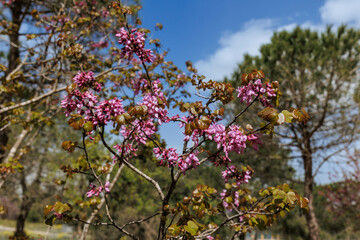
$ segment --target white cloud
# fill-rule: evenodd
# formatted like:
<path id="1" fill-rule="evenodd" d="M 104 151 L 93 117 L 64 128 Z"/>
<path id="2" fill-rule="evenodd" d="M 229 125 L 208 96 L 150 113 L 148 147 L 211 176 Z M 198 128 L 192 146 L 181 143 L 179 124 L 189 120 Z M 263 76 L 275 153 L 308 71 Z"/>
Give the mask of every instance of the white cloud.
<path id="1" fill-rule="evenodd" d="M 327 24 L 349 24 L 357 26 L 355 27 L 360 27 L 360 0 L 327 0 L 324 5 L 320 8 L 320 12 L 321 16 L 323 22 Z"/>
<path id="2" fill-rule="evenodd" d="M 198 69 L 200 74 L 204 74 L 209 79 L 218 80 L 222 80 L 224 76 L 228 76 L 233 72 L 239 62 L 240 63 L 243 59 L 243 55 L 246 53 L 253 55 L 259 54 L 260 46 L 269 42 L 273 32 L 274 20 L 266 19 L 259 20 L 253 20 L 245 23 L 243 29 L 237 32 L 231 34 L 229 33 L 223 34 L 219 41 L 220 47 L 211 55 L 206 59 L 195 62 L 195 67 Z"/>
<path id="3" fill-rule="evenodd" d="M 279 25 L 275 19 L 267 19 L 253 20 L 245 23 L 241 30 L 233 33 L 227 33 L 223 34 L 219 41 L 219 47 L 210 55 L 206 58 L 195 62 L 195 66 L 199 71 L 199 73 L 205 75 L 207 79 L 218 80 L 222 80 L 225 76 L 229 76 L 236 68 L 238 63 L 242 61 L 245 53 L 252 55 L 258 55 L 261 45 L 269 43 L 274 31 L 291 31 L 298 25 L 303 28 L 309 28 L 313 31 L 317 31 L 322 32 L 326 28 L 326 24 L 335 24 L 333 25 L 348 24 L 356 27 L 360 27 L 360 0 L 326 0 L 323 6 L 319 9 L 322 21 L 319 23 L 315 24 L 309 21 L 301 23 L 288 23 L 285 25 Z"/>
<path id="4" fill-rule="evenodd" d="M 264 44 L 269 43 L 274 31 L 291 31 L 298 25 L 295 23 L 290 23 L 286 25 L 277 26 L 276 21 L 271 19 L 261 19 L 259 20 L 253 20 L 246 22 L 241 30 L 233 33 L 227 33 L 223 34 L 219 41 L 220 46 L 215 52 L 205 59 L 195 62 L 195 67 L 198 69 L 199 73 L 205 75 L 208 79 L 217 80 L 221 80 L 226 76 L 230 77 L 231 73 L 236 69 L 238 63 L 239 63 L 243 60 L 244 54 L 257 55 L 259 54 L 260 47 Z M 313 30 L 319 31 L 323 29 L 323 25 L 314 25 L 310 22 L 306 22 L 299 26 Z"/>

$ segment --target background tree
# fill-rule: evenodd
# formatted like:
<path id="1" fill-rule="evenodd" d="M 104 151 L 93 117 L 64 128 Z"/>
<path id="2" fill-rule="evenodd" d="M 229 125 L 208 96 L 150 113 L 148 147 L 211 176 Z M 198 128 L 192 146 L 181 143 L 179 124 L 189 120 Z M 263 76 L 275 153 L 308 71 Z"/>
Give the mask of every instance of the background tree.
<path id="1" fill-rule="evenodd" d="M 349 230 L 354 232 L 359 231 L 356 226 L 359 226 L 360 222 L 360 198 L 359 194 L 360 190 L 360 154 L 359 150 L 355 150 L 352 154 L 348 153 L 346 164 L 336 169 L 331 173 L 331 177 L 334 182 L 328 185 L 323 187 L 320 193 L 322 195 L 326 198 L 327 204 L 326 203 L 327 208 L 333 215 L 333 219 L 337 219 L 338 221 L 342 221 L 346 226 L 347 224 Z"/>
<path id="2" fill-rule="evenodd" d="M 286 108 L 294 107 L 299 108 L 305 107 L 310 116 L 308 124 L 296 124 L 282 128 L 277 134 L 292 152 L 293 157 L 302 161 L 304 172 L 304 186 L 305 196 L 310 199 L 309 213 L 306 217 L 309 233 L 311 239 L 319 239 L 319 226 L 315 216 L 313 190 L 315 176 L 323 165 L 347 147 L 357 138 L 359 115 L 352 97 L 357 79 L 357 74 L 359 59 L 359 41 L 360 35 L 358 31 L 341 26 L 335 32 L 329 27 L 321 33 L 298 27 L 290 32 L 285 31 L 274 33 L 270 43 L 262 46 L 260 50 L 261 56 L 245 56 L 244 61 L 240 64 L 230 80 L 234 84 L 240 85 L 243 72 L 249 71 L 260 68 L 264 70 L 269 78 L 279 81 L 281 85 L 287 87 L 282 89 L 283 93 L 283 101 L 280 105 Z"/>
<path id="3" fill-rule="evenodd" d="M 36 146 L 44 146 L 52 150 L 61 145 L 60 140 L 48 141 L 53 145 L 38 144 L 45 139 L 37 139 L 42 136 L 52 137 L 48 126 L 54 123 L 60 108 L 60 93 L 66 89 L 65 85 L 76 73 L 79 69 L 74 67 L 74 63 L 85 60 L 92 65 L 93 69 L 97 69 L 100 77 L 106 73 L 100 71 L 114 61 L 114 56 L 103 49 L 114 44 L 108 34 L 115 34 L 120 27 L 122 15 L 118 18 L 114 17 L 115 13 L 108 11 L 108 1 L 50 1 L 16 0 L 13 1 L 0 1 L 0 32 L 1 36 L 0 75 L 1 84 L 0 89 L 0 186 L 5 194 L 10 187 L 3 185 L 10 172 L 23 181 L 11 181 L 18 185 L 11 188 L 22 193 L 16 236 L 20 238 L 24 236 L 24 224 L 31 207 L 39 198 L 32 192 L 36 189 L 52 183 L 43 183 L 43 175 L 42 170 L 49 174 L 42 166 L 57 162 L 54 157 L 55 151 L 46 152 Z M 137 10 L 133 8 L 132 12 L 135 20 Z M 94 62 L 94 55 L 100 57 Z M 69 59 L 69 55 L 77 55 Z M 36 181 L 31 182 L 34 175 Z M 18 172 L 25 167 L 29 168 Z M 52 133 L 56 132 L 55 126 Z M 108 21 L 111 15 L 112 21 Z M 113 69 L 107 68 L 108 72 Z M 131 8 L 129 4 L 129 12 Z"/>
<path id="4" fill-rule="evenodd" d="M 59 93 L 66 89 L 65 84 L 69 82 L 79 69 L 74 68 L 79 61 L 85 61 L 94 71 L 98 69 L 99 77 L 106 74 L 100 70 L 112 65 L 116 60 L 111 48 L 115 43 L 111 38 L 123 24 L 122 15 L 116 16 L 114 11 L 108 12 L 108 1 L 85 2 L 77 1 L 53 1 L 16 0 L 12 1 L 0 1 L 1 8 L 0 15 L 0 34 L 7 37 L 1 38 L 2 44 L 7 50 L 0 57 L 0 77 L 1 81 L 0 96 L 0 167 L 1 171 L 0 186 L 2 186 L 7 175 L 15 170 L 19 163 L 13 161 L 14 156 L 23 143 L 37 132 L 37 123 L 43 121 L 52 116 L 52 111 L 59 106 Z M 133 21 L 136 17 L 137 9 L 128 7 L 132 13 Z M 9 136 L 11 132 L 19 137 L 9 142 Z M 106 68 L 108 72 L 114 69 Z"/>

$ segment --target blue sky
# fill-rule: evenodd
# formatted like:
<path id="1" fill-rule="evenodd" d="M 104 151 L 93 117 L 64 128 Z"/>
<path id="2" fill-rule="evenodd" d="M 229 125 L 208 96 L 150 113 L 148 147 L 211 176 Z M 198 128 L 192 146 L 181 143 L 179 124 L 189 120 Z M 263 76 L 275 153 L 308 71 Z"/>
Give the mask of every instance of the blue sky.
<path id="1" fill-rule="evenodd" d="M 185 61 L 190 60 L 197 66 L 201 73 L 212 79 L 219 80 L 233 71 L 237 62 L 241 61 L 244 53 L 257 54 L 260 46 L 265 43 L 269 42 L 273 31 L 286 29 L 290 30 L 297 25 L 314 29 L 321 30 L 328 24 L 338 25 L 344 23 L 360 26 L 360 0 L 318 0 L 292 1 L 284 0 L 268 1 L 260 0 L 254 1 L 226 0 L 222 1 L 214 0 L 143 0 L 143 9 L 140 13 L 145 27 L 152 29 L 157 22 L 162 23 L 164 27 L 162 31 L 154 32 L 154 36 L 161 40 L 165 49 L 170 49 L 169 59 L 173 60 L 179 67 L 183 67 Z"/>
<path id="2" fill-rule="evenodd" d="M 311 0 L 297 1 L 281 0 L 271 1 L 260 0 L 254 1 L 226 0 L 222 1 L 214 0 L 143 0 L 143 8 L 140 13 L 143 24 L 146 28 L 153 29 L 157 22 L 164 25 L 163 31 L 153 31 L 153 37 L 160 39 L 164 49 L 170 49 L 167 60 L 173 60 L 178 67 L 185 69 L 185 61 L 191 60 L 202 74 L 213 80 L 221 80 L 232 73 L 238 63 L 241 62 L 245 53 L 254 55 L 258 54 L 261 45 L 269 42 L 274 31 L 291 30 L 297 25 L 315 30 L 321 31 L 329 24 L 336 26 L 346 24 L 356 28 L 360 28 L 360 0 Z M 168 126 L 161 129 L 165 136 L 169 147 L 181 147 L 181 140 L 183 136 L 180 131 L 174 133 L 174 126 Z M 329 164 L 322 169 L 316 180 L 321 183 L 329 182 L 329 172 L 333 170 L 334 165 Z"/>

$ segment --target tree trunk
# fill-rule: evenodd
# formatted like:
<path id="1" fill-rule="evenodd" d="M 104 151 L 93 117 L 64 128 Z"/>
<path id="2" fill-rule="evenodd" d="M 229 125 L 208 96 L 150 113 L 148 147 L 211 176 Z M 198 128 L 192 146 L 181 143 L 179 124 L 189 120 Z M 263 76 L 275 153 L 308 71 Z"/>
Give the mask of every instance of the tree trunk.
<path id="1" fill-rule="evenodd" d="M 22 202 L 20 208 L 20 212 L 17 218 L 16 223 L 16 229 L 14 233 L 14 239 L 19 240 L 28 239 L 28 238 L 25 232 L 25 223 L 28 215 L 30 211 L 33 204 L 33 200 L 30 196 L 30 198 L 25 194 L 22 199 Z"/>
<path id="2" fill-rule="evenodd" d="M 21 17 L 22 12 L 21 11 L 23 3 L 22 0 L 18 0 L 13 3 L 13 7 L 10 8 L 11 12 L 12 22 L 12 27 L 10 33 L 8 34 L 10 42 L 10 46 L 8 56 L 8 66 L 5 74 L 6 76 L 12 72 L 17 66 L 19 61 L 20 54 L 19 45 L 20 45 L 19 38 L 19 32 L 22 20 Z M 5 157 L 6 147 L 8 143 L 8 130 L 6 129 L 0 132 L 0 164 Z M 0 104 L 4 104 L 5 102 L 10 101 L 9 94 L 3 92 L 2 100 Z M 5 115 L 0 115 L 0 120 L 4 119 Z"/>
<path id="3" fill-rule="evenodd" d="M 32 204 L 32 202 L 27 200 L 30 200 L 28 199 L 24 199 L 24 197 L 22 203 L 20 207 L 20 212 L 17 218 L 16 225 L 16 230 L 14 234 L 14 238 L 12 239 L 20 240 L 24 239 L 28 239 L 28 238 L 25 232 L 25 222 L 28 215 L 30 211 Z"/>
<path id="4" fill-rule="evenodd" d="M 6 148 L 6 146 L 8 142 L 8 135 L 6 130 L 4 130 L 0 132 L 0 163 L 2 163 L 4 158 L 5 158 Z M 0 116 L 0 120 L 2 120 L 3 116 Z"/>
<path id="5" fill-rule="evenodd" d="M 13 239 L 19 240 L 28 239 L 28 238 L 25 232 L 25 222 L 32 206 L 34 201 L 33 197 L 29 196 L 29 194 L 27 186 L 24 171 L 20 171 L 20 182 L 22 189 L 23 194 L 22 198 L 22 202 L 21 202 L 19 215 L 18 215 L 16 223 L 16 229 L 14 234 Z M 31 192 L 30 194 L 34 194 L 34 192 Z M 35 181 L 38 180 L 37 178 Z"/>
<path id="6" fill-rule="evenodd" d="M 14 2 L 12 7 L 10 7 L 12 19 L 12 25 L 13 23 L 10 34 L 9 32 L 10 47 L 8 57 L 8 68 L 6 74 L 7 75 L 11 72 L 17 67 L 19 58 L 20 57 L 19 46 L 20 45 L 19 38 L 19 32 L 22 21 L 21 14 L 22 16 L 22 8 L 23 4 L 24 4 L 22 0 L 18 0 Z"/>
<path id="7" fill-rule="evenodd" d="M 245 240 L 246 238 L 246 234 L 242 233 L 241 235 L 240 233 L 239 240 Z"/>
<path id="8" fill-rule="evenodd" d="M 305 147 L 302 156 L 303 157 L 304 169 L 305 170 L 304 175 L 305 191 L 305 195 L 309 200 L 308 209 L 309 207 L 309 212 L 306 216 L 307 225 L 309 233 L 309 239 L 312 240 L 320 240 L 320 232 L 318 223 L 316 218 L 315 211 L 313 203 L 314 203 L 313 190 L 313 175 L 312 171 L 313 163 L 312 155 L 310 146 L 310 139 L 304 139 Z"/>

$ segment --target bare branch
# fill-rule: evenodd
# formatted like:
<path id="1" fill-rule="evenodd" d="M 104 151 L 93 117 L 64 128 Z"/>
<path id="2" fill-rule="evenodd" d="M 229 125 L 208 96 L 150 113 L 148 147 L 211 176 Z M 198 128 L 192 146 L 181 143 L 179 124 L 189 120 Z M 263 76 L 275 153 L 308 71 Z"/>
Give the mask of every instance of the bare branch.
<path id="1" fill-rule="evenodd" d="M 105 203 L 105 197 L 104 195 L 101 199 L 100 203 L 97 206 L 92 212 L 90 217 L 87 220 L 83 228 L 83 230 L 79 239 L 82 240 L 84 240 L 88 231 L 90 225 L 94 219 L 96 215 Z M 124 167 L 124 164 L 121 164 L 110 184 L 109 188 L 110 192 L 114 186 Z M 112 172 L 114 165 L 112 165 L 112 166 L 108 174 L 107 175 L 107 179 L 105 180 L 109 181 L 110 175 L 111 171 Z"/>
<path id="2" fill-rule="evenodd" d="M 21 69 L 21 68 L 25 63 L 28 57 L 28 54 L 26 54 L 24 58 L 20 64 L 11 72 L 6 76 L 6 81 L 10 81 L 12 75 L 13 75 Z"/>

